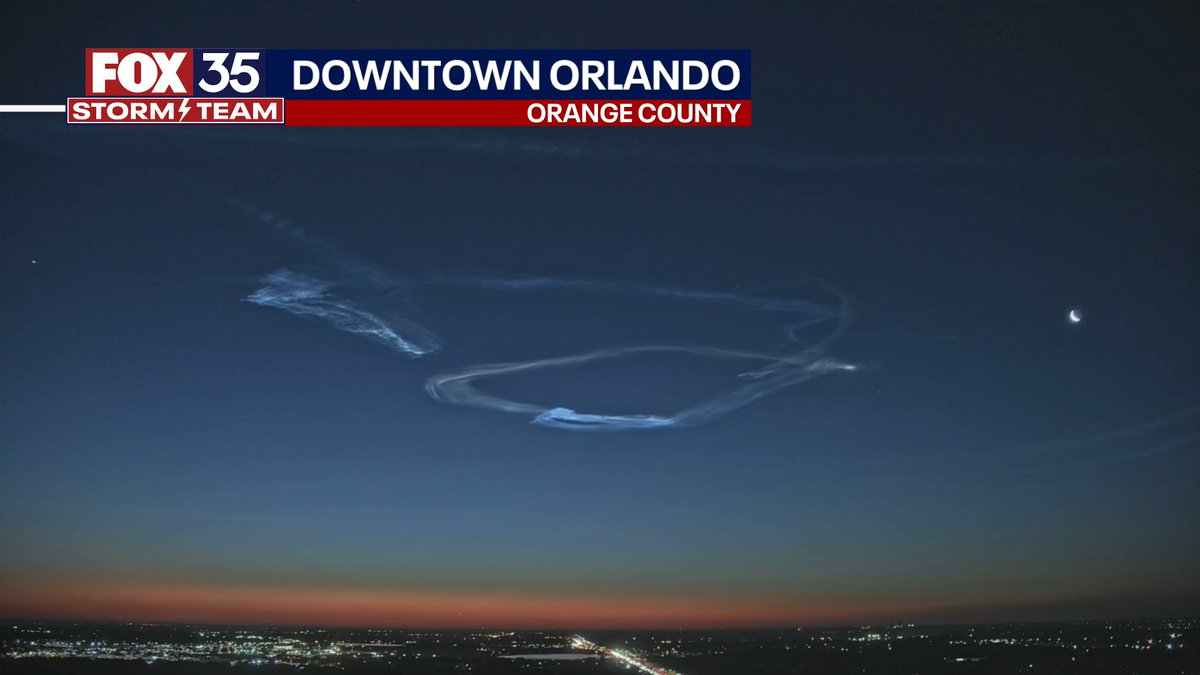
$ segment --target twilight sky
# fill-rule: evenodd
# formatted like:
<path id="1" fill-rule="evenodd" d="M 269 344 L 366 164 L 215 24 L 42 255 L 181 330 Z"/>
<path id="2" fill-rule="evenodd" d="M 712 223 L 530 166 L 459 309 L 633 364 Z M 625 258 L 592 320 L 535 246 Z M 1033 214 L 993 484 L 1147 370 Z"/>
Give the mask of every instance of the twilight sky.
<path id="1" fill-rule="evenodd" d="M 56 103 L 83 90 L 83 48 L 111 46 L 418 47 L 751 47 L 755 126 L 727 130 L 67 128 L 55 115 L 0 119 L 0 615 L 441 626 L 695 626 L 1196 614 L 1200 599 L 1200 386 L 1198 282 L 1196 8 L 1185 4 L 833 6 L 628 4 L 424 9 L 374 5 L 91 5 L 77 9 L 7 1 L 0 10 L 0 103 Z M 642 345 L 684 346 L 499 374 L 472 384 L 495 398 L 602 415 L 673 415 L 752 383 L 738 406 L 678 427 L 597 433 L 530 424 L 534 416 L 433 400 L 428 379 L 496 363 L 524 363 Z M 246 302 L 285 271 L 309 291 L 317 278 L 356 321 L 368 316 L 438 349 L 417 358 L 285 302 Z M 721 358 L 703 350 L 806 355 L 790 374 L 738 377 L 772 363 Z"/>

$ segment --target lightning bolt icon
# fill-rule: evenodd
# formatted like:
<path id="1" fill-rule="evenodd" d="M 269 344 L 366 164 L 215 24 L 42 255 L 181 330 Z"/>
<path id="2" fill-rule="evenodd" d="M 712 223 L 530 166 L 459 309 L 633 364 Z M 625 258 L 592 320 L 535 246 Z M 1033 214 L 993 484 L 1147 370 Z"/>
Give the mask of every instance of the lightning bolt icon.
<path id="1" fill-rule="evenodd" d="M 186 121 L 186 118 L 191 108 L 190 99 L 180 99 L 177 111 L 178 109 L 178 122 Z"/>

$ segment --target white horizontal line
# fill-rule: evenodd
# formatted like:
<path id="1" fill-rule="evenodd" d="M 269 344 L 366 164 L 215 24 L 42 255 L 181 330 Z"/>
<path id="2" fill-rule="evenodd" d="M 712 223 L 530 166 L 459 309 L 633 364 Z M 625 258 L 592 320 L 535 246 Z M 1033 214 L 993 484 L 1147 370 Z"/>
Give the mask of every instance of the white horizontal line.
<path id="1" fill-rule="evenodd" d="M 24 112 L 41 113 L 65 113 L 66 109 L 66 105 L 0 105 L 0 113 Z"/>

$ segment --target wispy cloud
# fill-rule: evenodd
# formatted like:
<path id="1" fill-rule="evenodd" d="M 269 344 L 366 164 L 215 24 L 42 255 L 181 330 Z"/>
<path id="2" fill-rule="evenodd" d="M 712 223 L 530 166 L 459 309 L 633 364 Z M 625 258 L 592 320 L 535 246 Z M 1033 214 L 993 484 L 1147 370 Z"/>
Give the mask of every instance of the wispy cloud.
<path id="1" fill-rule="evenodd" d="M 339 257 L 335 269 L 342 278 L 332 280 L 287 269 L 278 270 L 263 277 L 259 288 L 244 299 L 249 302 L 323 320 L 343 331 L 371 339 L 412 358 L 422 357 L 440 350 L 442 341 L 432 332 L 410 320 L 387 320 L 336 292 L 339 287 L 361 287 L 365 281 L 385 287 L 402 286 L 407 289 L 438 287 L 465 287 L 504 294 L 546 291 L 616 294 L 679 303 L 709 305 L 738 310 L 779 314 L 786 322 L 782 329 L 795 343 L 794 353 L 731 350 L 700 346 L 650 345 L 603 349 L 580 354 L 509 363 L 479 364 L 429 377 L 424 388 L 433 399 L 446 403 L 528 416 L 534 425 L 577 431 L 644 430 L 694 426 L 712 421 L 774 392 L 829 373 L 854 371 L 858 367 L 826 357 L 826 349 L 850 321 L 847 298 L 823 286 L 829 302 L 779 295 L 732 293 L 613 281 L 538 277 L 496 277 L 440 276 L 405 280 L 360 261 Z M 706 358 L 744 361 L 751 365 L 735 385 L 721 393 L 668 415 L 639 413 L 613 414 L 579 411 L 551 402 L 517 401 L 482 391 L 476 384 L 483 380 L 554 368 L 560 369 L 640 354 L 683 353 Z M 319 239 L 271 214 L 259 213 L 258 219 L 286 238 L 329 256 L 331 248 Z M 829 328 L 814 341 L 808 334 L 822 325 Z"/>
<path id="2" fill-rule="evenodd" d="M 331 323 L 335 328 L 371 339 L 411 357 L 423 356 L 437 351 L 439 347 L 437 340 L 431 333 L 411 322 L 386 321 L 374 314 L 359 308 L 332 293 L 334 284 L 299 273 L 284 269 L 265 275 L 260 288 L 245 298 L 247 302 L 280 309 L 296 315 L 314 317 Z"/>

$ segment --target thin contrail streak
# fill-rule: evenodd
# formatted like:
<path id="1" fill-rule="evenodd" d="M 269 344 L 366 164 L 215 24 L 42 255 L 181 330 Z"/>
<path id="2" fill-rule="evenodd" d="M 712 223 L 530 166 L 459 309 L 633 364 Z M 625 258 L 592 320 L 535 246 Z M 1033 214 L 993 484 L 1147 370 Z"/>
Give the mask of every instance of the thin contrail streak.
<path id="1" fill-rule="evenodd" d="M 1122 455 L 1079 461 L 1080 464 L 1103 464 L 1142 458 L 1151 456 L 1186 446 L 1200 440 L 1200 431 L 1182 436 L 1148 449 Z"/>
<path id="2" fill-rule="evenodd" d="M 803 355 L 790 356 L 701 347 L 667 346 L 641 346 L 599 350 L 577 355 L 524 362 L 480 365 L 431 377 L 426 383 L 426 390 L 435 400 L 467 406 L 531 415 L 533 424 L 562 429 L 593 431 L 635 430 L 695 426 L 725 415 L 781 388 L 802 382 L 832 371 L 854 371 L 856 366 L 829 359 Z M 729 390 L 671 415 L 581 413 L 569 408 L 516 401 L 482 392 L 473 385 L 478 380 L 548 368 L 568 367 L 594 361 L 647 353 L 669 353 L 682 353 L 715 358 L 767 361 L 769 366 L 742 376 L 753 381 Z"/>

